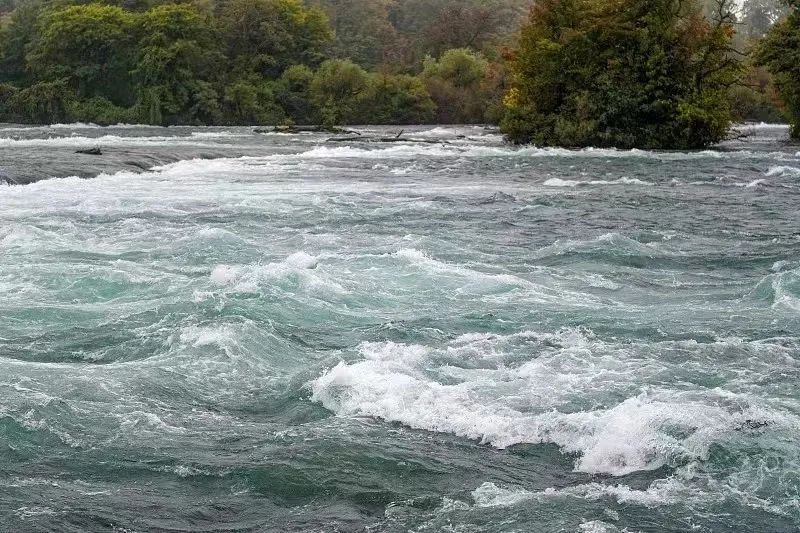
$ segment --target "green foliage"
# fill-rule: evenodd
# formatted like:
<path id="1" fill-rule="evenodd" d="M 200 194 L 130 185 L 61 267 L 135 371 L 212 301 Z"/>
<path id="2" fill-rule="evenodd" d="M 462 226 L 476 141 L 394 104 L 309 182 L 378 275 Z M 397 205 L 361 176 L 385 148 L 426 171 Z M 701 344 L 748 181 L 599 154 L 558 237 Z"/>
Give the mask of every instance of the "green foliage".
<path id="1" fill-rule="evenodd" d="M 285 120 L 286 114 L 276 100 L 276 92 L 287 99 L 287 106 L 302 119 L 316 118 L 309 110 L 307 86 L 303 93 L 306 103 L 300 102 L 294 78 L 299 70 L 320 64 L 333 35 L 322 10 L 305 8 L 301 0 L 232 0 L 219 3 L 215 12 L 199 3 L 175 3 L 156 0 L 134 0 L 118 3 L 84 3 L 73 0 L 25 0 L 0 31 L 0 79 L 24 88 L 3 103 L 0 119 L 12 117 L 34 122 L 49 122 L 70 119 L 106 123 L 133 121 L 160 124 L 191 123 L 269 123 Z"/>
<path id="2" fill-rule="evenodd" d="M 772 76 L 763 67 L 751 66 L 740 84 L 731 88 L 730 95 L 732 112 L 735 120 L 740 122 L 751 121 L 770 123 L 778 123 L 785 122 L 787 117 L 781 108 L 781 103 Z"/>
<path id="3" fill-rule="evenodd" d="M 9 13 L 15 8 L 16 4 L 16 0 L 0 0 L 0 14 Z"/>
<path id="4" fill-rule="evenodd" d="M 15 86 L 5 83 L 0 83 L 0 117 L 12 115 L 12 108 L 11 104 L 15 97 L 19 91 Z"/>
<path id="5" fill-rule="evenodd" d="M 43 4 L 42 0 L 30 0 L 18 6 L 11 15 L 7 24 L 0 27 L 0 81 L 10 81 L 22 85 L 29 85 L 34 82 L 26 71 L 26 55 L 29 47 L 36 36 L 39 27 L 38 20 L 42 10 Z"/>
<path id="6" fill-rule="evenodd" d="M 270 77 L 277 76 L 293 64 L 318 65 L 324 57 L 324 50 L 334 38 L 324 13 L 318 9 L 307 9 L 300 0 L 227 0 L 220 4 L 217 13 L 218 24 L 225 39 L 226 55 L 233 60 L 233 71 L 245 74 L 254 73 Z"/>
<path id="7" fill-rule="evenodd" d="M 45 10 L 39 20 L 41 29 L 26 59 L 28 70 L 41 80 L 67 79 L 74 88 L 79 98 L 111 95 L 114 100 L 124 101 L 124 87 L 128 77 L 128 52 L 131 46 L 134 23 L 134 17 L 120 7 L 96 4 L 87 4 Z"/>
<path id="8" fill-rule="evenodd" d="M 313 124 L 320 122 L 319 109 L 311 102 L 311 85 L 314 78 L 314 72 L 305 65 L 296 65 L 287 69 L 278 80 L 271 84 L 276 103 L 294 123 Z"/>
<path id="9" fill-rule="evenodd" d="M 756 122 L 773 123 L 779 123 L 784 122 L 786 118 L 784 114 L 769 96 L 761 92 L 754 88 L 743 86 L 737 86 L 732 89 L 730 94 L 732 111 L 734 119 L 738 122 L 752 121 Z"/>
<path id="10" fill-rule="evenodd" d="M 49 82 L 41 82 L 19 91 L 12 96 L 9 106 L 12 114 L 21 117 L 28 117 L 37 123 L 64 122 L 67 118 L 67 110 L 74 100 L 74 96 L 68 89 L 68 80 L 62 79 Z"/>
<path id="11" fill-rule="evenodd" d="M 788 16 L 772 28 L 758 46 L 756 53 L 756 59 L 760 64 L 765 66 L 773 76 L 792 126 L 792 137 L 800 140 L 800 1 L 794 0 L 790 2 L 791 10 Z"/>
<path id="12" fill-rule="evenodd" d="M 437 123 L 482 123 L 486 120 L 485 112 L 493 98 L 491 87 L 486 84 L 490 71 L 489 62 L 480 54 L 467 49 L 447 50 L 438 60 L 429 57 L 424 60 L 422 76 L 426 86 L 437 106 Z"/>
<path id="13" fill-rule="evenodd" d="M 309 88 L 311 98 L 313 103 L 320 109 L 324 125 L 333 126 L 340 123 L 353 122 L 353 117 L 357 116 L 359 96 L 366 90 L 369 80 L 367 72 L 357 65 L 348 60 L 328 60 L 323 63 L 314 75 Z"/>
<path id="14" fill-rule="evenodd" d="M 0 80 L 1 86 L 0 120 L 17 120 L 33 122 L 80 121 L 108 124 L 134 122 L 169 125 L 178 124 L 375 123 L 404 123 L 433 121 L 436 107 L 420 77 L 383 70 L 381 74 L 371 74 L 350 60 L 324 60 L 333 42 L 333 32 L 322 9 L 304 6 L 302 0 L 229 0 L 213 4 L 194 2 L 175 3 L 171 0 L 113 0 L 85 2 L 81 0 L 24 0 L 0 31 Z M 430 76 L 458 86 L 458 91 L 478 83 L 474 78 L 465 83 L 459 77 L 476 77 L 469 67 L 480 66 L 478 76 L 487 69 L 485 59 L 458 65 L 459 53 L 450 53 Z M 391 26 L 370 26 L 369 18 L 358 15 L 358 5 L 385 18 L 391 3 L 353 0 L 351 21 L 335 20 L 350 28 L 363 22 L 378 34 L 361 51 L 377 60 L 378 43 Z"/>
<path id="15" fill-rule="evenodd" d="M 422 82 L 419 78 L 407 75 L 372 74 L 369 79 L 366 87 L 357 99 L 359 109 L 352 122 L 367 124 L 416 124 L 429 122 L 433 119 L 436 106 Z"/>
<path id="16" fill-rule="evenodd" d="M 730 52 L 734 18 L 727 4 L 719 4 L 717 20 L 706 19 L 698 3 L 675 0 L 621 0 L 614 2 L 599 0 L 542 0 L 536 4 L 522 33 L 514 62 L 515 78 L 513 87 L 506 97 L 507 115 L 501 126 L 512 141 L 565 146 L 602 146 L 687 149 L 704 147 L 725 138 L 732 120 L 728 91 L 742 72 L 739 62 Z"/>
<path id="17" fill-rule="evenodd" d="M 217 104 L 210 101 L 217 99 L 216 91 L 209 85 L 222 58 L 213 45 L 214 34 L 210 17 L 188 3 L 158 6 L 138 16 L 136 26 L 141 37 L 133 71 L 134 91 L 137 96 L 137 106 L 147 121 L 166 124 L 177 123 L 205 122 L 218 114 Z M 152 120 L 159 117 L 159 121 Z"/>
<path id="18" fill-rule="evenodd" d="M 104 125 L 111 125 L 123 123 L 130 123 L 136 121 L 134 110 L 115 105 L 104 97 L 98 96 L 83 100 L 71 100 L 66 103 L 65 112 L 67 122 L 89 122 Z"/>
<path id="19" fill-rule="evenodd" d="M 389 16 L 393 2 L 389 0 L 326 0 L 321 3 L 328 13 L 336 38 L 331 49 L 332 55 L 338 58 L 347 58 L 364 67 L 374 67 L 386 62 L 387 58 L 401 47 L 401 37 L 390 21 Z"/>
<path id="20" fill-rule="evenodd" d="M 497 55 L 497 49 L 516 32 L 532 2 L 528 0 L 396 0 L 389 10 L 389 17 L 394 27 L 404 42 L 408 43 L 405 53 L 413 59 L 421 59 L 428 55 L 439 56 L 449 49 L 468 48 L 474 51 L 493 56 Z"/>
<path id="21" fill-rule="evenodd" d="M 237 124 L 273 124 L 281 122 L 285 118 L 283 110 L 277 103 L 271 88 L 263 81 L 254 80 L 249 82 L 242 80 L 226 87 L 224 99 L 228 111 L 226 114 L 230 122 Z"/>

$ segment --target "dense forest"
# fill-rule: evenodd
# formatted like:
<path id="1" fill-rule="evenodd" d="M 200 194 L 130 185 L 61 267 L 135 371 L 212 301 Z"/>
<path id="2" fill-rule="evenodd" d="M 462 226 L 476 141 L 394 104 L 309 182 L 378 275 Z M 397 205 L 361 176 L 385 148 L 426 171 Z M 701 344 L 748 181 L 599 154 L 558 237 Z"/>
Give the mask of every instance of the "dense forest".
<path id="1" fill-rule="evenodd" d="M 90 121 L 100 123 L 136 122 L 160 124 L 403 123 L 497 122 L 507 79 L 502 52 L 527 12 L 527 0 L 313 0 L 234 0 L 178 2 L 155 0 L 125 0 L 87 3 L 69 0 L 2 0 L 4 13 L 0 45 L 0 116 L 6 120 L 30 122 Z"/>
<path id="2" fill-rule="evenodd" d="M 778 121 L 798 117 L 797 50 L 798 7 L 794 0 L 706 0 L 701 2 L 670 0 L 239 0 L 0 0 L 0 120 L 41 123 L 81 121 L 98 123 L 211 124 L 501 123 L 512 140 L 539 144 L 691 147 L 706 145 L 724 137 L 732 120 Z"/>

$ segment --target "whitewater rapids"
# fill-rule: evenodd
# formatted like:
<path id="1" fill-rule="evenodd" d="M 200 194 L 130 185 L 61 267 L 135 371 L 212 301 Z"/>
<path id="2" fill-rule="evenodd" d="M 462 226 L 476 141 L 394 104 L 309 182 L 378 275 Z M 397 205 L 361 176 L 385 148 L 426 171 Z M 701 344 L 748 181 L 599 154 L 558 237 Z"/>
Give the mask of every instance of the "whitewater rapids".
<path id="1" fill-rule="evenodd" d="M 798 531 L 800 524 L 800 154 L 783 127 L 759 125 L 748 139 L 697 153 L 507 147 L 497 133 L 480 127 L 407 127 L 405 136 L 442 143 L 326 143 L 327 135 L 265 135 L 246 128 L 161 128 L 78 124 L 42 127 L 0 126 L 0 169 L 24 184 L 0 188 L 0 531 L 586 531 Z M 74 154 L 87 146 L 102 148 L 102 157 Z M 374 128 L 365 133 L 390 136 L 392 129 Z"/>

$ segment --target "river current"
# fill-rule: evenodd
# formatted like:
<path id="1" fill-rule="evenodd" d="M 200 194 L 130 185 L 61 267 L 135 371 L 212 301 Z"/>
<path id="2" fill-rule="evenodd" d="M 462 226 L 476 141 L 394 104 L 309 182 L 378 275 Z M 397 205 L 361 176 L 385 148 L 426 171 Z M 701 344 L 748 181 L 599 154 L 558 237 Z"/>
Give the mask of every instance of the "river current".
<path id="1" fill-rule="evenodd" d="M 476 127 L 407 127 L 397 143 L 365 143 L 367 135 L 394 136 L 400 128 L 362 129 L 365 139 L 329 143 L 326 134 L 263 134 L 248 128 L 178 128 L 0 125 L 0 168 L 16 185 L 0 185 L 0 531 L 148 531 L 681 532 L 795 532 L 800 530 L 800 146 L 787 143 L 788 129 L 763 125 L 744 128 L 746 136 L 708 151 L 680 152 L 545 149 L 507 146 L 494 131 Z M 104 155 L 75 154 L 75 150 L 95 147 Z"/>

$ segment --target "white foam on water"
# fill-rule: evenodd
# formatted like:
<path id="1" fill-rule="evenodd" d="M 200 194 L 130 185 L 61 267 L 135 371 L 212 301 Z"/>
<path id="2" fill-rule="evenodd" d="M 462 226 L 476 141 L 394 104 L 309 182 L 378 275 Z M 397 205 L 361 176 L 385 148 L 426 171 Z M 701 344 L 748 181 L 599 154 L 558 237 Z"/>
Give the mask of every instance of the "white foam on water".
<path id="1" fill-rule="evenodd" d="M 49 129 L 65 129 L 69 130 L 74 129 L 98 129 L 102 127 L 94 123 L 89 123 L 78 122 L 74 123 L 58 123 L 45 126 Z"/>
<path id="2" fill-rule="evenodd" d="M 800 177 L 800 168 L 795 167 L 791 166 L 773 166 L 764 174 L 768 177 L 784 177 L 795 178 Z"/>
<path id="3" fill-rule="evenodd" d="M 306 152 L 292 156 L 310 159 L 413 159 L 419 157 L 441 158 L 446 157 L 475 158 L 510 157 L 532 158 L 547 157 L 576 158 L 648 158 L 662 160 L 686 160 L 712 158 L 733 157 L 735 153 L 726 153 L 710 150 L 699 152 L 654 152 L 639 150 L 628 150 L 589 148 L 577 150 L 558 148 L 519 147 L 482 145 L 478 146 L 469 145 L 396 143 L 388 147 L 383 146 L 368 148 L 352 146 L 318 146 Z M 738 152 L 739 156 L 745 152 Z"/>
<path id="4" fill-rule="evenodd" d="M 655 480 L 644 490 L 632 488 L 625 484 L 606 484 L 594 482 L 558 489 L 550 488 L 540 491 L 531 491 L 519 488 L 503 488 L 491 482 L 486 482 L 472 492 L 472 497 L 477 507 L 506 507 L 518 505 L 528 502 L 540 502 L 552 499 L 571 498 L 593 501 L 610 499 L 622 504 L 635 505 L 650 508 L 682 504 L 688 506 L 723 500 L 725 495 L 719 492 L 711 492 L 692 485 L 691 479 L 681 479 L 678 475 Z"/>
<path id="5" fill-rule="evenodd" d="M 766 123 L 762 121 L 758 123 L 746 123 L 738 124 L 734 127 L 738 128 L 761 129 L 785 129 L 787 130 L 791 127 L 787 124 L 779 123 Z"/>
<path id="6" fill-rule="evenodd" d="M 407 262 L 413 266 L 433 274 L 449 274 L 467 278 L 480 282 L 487 282 L 535 290 L 540 288 L 534 283 L 510 274 L 497 274 L 481 272 L 462 265 L 448 263 L 432 258 L 420 250 L 408 248 L 389 254 L 389 257 L 400 259 Z"/>
<path id="7" fill-rule="evenodd" d="M 275 285 L 287 281 L 295 283 L 302 289 L 309 292 L 327 295 L 349 293 L 347 289 L 326 273 L 317 269 L 319 258 L 303 252 L 298 252 L 291 255 L 282 261 L 272 263 L 251 265 L 217 265 L 210 274 L 210 280 L 212 284 L 232 292 L 260 292 L 263 286 Z"/>
<path id="8" fill-rule="evenodd" d="M 685 505 L 689 507 L 700 504 L 707 504 L 712 501 L 722 501 L 726 495 L 720 492 L 711 492 L 692 485 L 691 480 L 674 476 L 663 479 L 654 480 L 645 490 L 631 488 L 624 484 L 606 484 L 594 482 L 559 489 L 549 488 L 539 491 L 531 491 L 520 488 L 503 488 L 492 482 L 486 482 L 472 492 L 472 497 L 476 507 L 507 507 L 544 502 L 555 499 L 579 499 L 591 501 L 612 500 L 620 504 L 654 508 L 662 506 Z"/>
<path id="9" fill-rule="evenodd" d="M 650 183 L 634 178 L 623 177 L 616 180 L 592 180 L 588 181 L 568 180 L 564 180 L 557 178 L 553 178 L 546 180 L 543 184 L 544 186 L 555 187 L 573 187 L 599 185 L 651 185 Z"/>
<path id="10" fill-rule="evenodd" d="M 51 508 L 44 506 L 31 506 L 33 507 L 23 506 L 13 511 L 14 515 L 22 520 L 27 520 L 33 518 L 38 518 L 44 516 L 54 516 L 60 513 Z"/>
<path id="11" fill-rule="evenodd" d="M 204 141 L 217 139 L 222 140 L 229 139 L 233 136 L 229 133 L 204 132 L 196 136 L 132 136 L 104 135 L 96 137 L 78 136 L 38 138 L 29 139 L 8 137 L 0 137 L 0 147 L 18 148 L 31 147 L 57 147 L 76 148 L 97 147 L 136 146 L 154 146 L 189 145 L 201 147 L 214 147 L 214 144 L 208 144 Z"/>
<path id="12" fill-rule="evenodd" d="M 16 131 L 33 130 L 65 130 L 88 129 L 94 130 L 99 129 L 161 129 L 166 130 L 166 127 L 143 124 L 135 124 L 121 123 L 105 126 L 92 123 L 77 122 L 75 123 L 57 123 L 48 125 L 40 126 L 6 127 L 0 126 L 0 131 L 9 130 Z"/>
<path id="13" fill-rule="evenodd" d="M 598 520 L 593 520 L 591 521 L 586 521 L 582 522 L 579 526 L 582 533 L 617 533 L 621 531 L 615 526 L 611 524 Z"/>
<path id="14" fill-rule="evenodd" d="M 212 131 L 210 132 L 191 132 L 191 137 L 198 138 L 212 139 L 221 138 L 236 138 L 251 137 L 253 133 L 240 133 L 228 131 Z"/>
<path id="15" fill-rule="evenodd" d="M 782 307 L 794 311 L 800 311 L 800 269 L 796 269 L 777 273 L 772 275 L 772 286 L 774 293 L 774 300 L 773 307 Z"/>
<path id="16" fill-rule="evenodd" d="M 431 129 L 418 132 L 414 132 L 409 134 L 410 135 L 422 137 L 432 137 L 436 138 L 441 137 L 453 137 L 467 133 L 467 128 L 457 128 L 437 126 L 437 127 Z M 475 132 L 469 131 L 473 134 Z"/>
<path id="17" fill-rule="evenodd" d="M 218 265 L 213 270 L 210 276 L 211 281 L 216 285 L 225 286 L 234 284 L 241 276 L 240 270 L 235 267 L 228 265 Z"/>
<path id="18" fill-rule="evenodd" d="M 20 415 L 9 414 L 14 420 L 26 428 L 32 431 L 38 431 L 47 432 L 54 435 L 65 444 L 73 448 L 81 448 L 86 445 L 83 441 L 73 436 L 66 431 L 55 426 L 39 414 L 33 409 L 32 409 Z"/>
<path id="19" fill-rule="evenodd" d="M 574 187 L 578 186 L 581 182 L 574 180 L 565 180 L 558 178 L 550 178 L 543 183 L 544 186 L 553 187 Z"/>
<path id="20" fill-rule="evenodd" d="M 179 339 L 182 344 L 190 345 L 194 347 L 217 346 L 227 351 L 229 351 L 238 346 L 239 332 L 236 328 L 230 325 L 225 324 L 217 326 L 189 326 L 181 330 Z"/>
<path id="21" fill-rule="evenodd" d="M 415 164 L 411 164 L 413 165 L 397 168 L 391 169 L 389 172 L 394 175 L 406 175 L 412 173 L 417 172 L 421 169 Z"/>
<path id="22" fill-rule="evenodd" d="M 638 395 L 628 388 L 633 375 L 638 381 L 660 369 L 656 361 L 631 358 L 626 348 L 612 346 L 573 330 L 545 335 L 527 332 L 511 336 L 469 336 L 457 339 L 442 348 L 392 343 L 364 343 L 358 348 L 363 361 L 337 364 L 311 383 L 312 399 L 340 416 L 369 416 L 425 430 L 450 433 L 502 448 L 522 443 L 556 443 L 565 453 L 574 454 L 576 471 L 622 475 L 707 458 L 712 445 L 733 436 L 749 420 L 763 421 L 774 427 L 800 427 L 796 419 L 778 413 L 752 399 L 717 390 L 694 392 L 654 388 Z M 530 354 L 531 360 L 514 368 L 499 364 L 507 354 L 519 349 L 539 351 Z M 626 398 L 604 406 L 591 406 L 599 390 L 606 396 L 617 394 Z M 581 397 L 587 404 L 585 410 L 559 410 Z"/>
<path id="23" fill-rule="evenodd" d="M 182 478 L 189 478 L 197 476 L 219 476 L 223 475 L 214 473 L 209 470 L 196 467 L 194 466 L 180 464 L 176 466 L 163 466 L 156 468 L 156 471 L 174 474 Z"/>
<path id="24" fill-rule="evenodd" d="M 137 436 L 143 431 L 151 431 L 161 433 L 183 434 L 187 432 L 186 428 L 168 424 L 157 414 L 140 410 L 135 410 L 128 412 L 121 412 L 116 415 L 119 420 L 120 428 L 123 432 L 129 433 Z"/>
<path id="25" fill-rule="evenodd" d="M 773 456 L 759 458 L 752 461 L 746 459 L 725 477 L 717 478 L 697 461 L 679 468 L 669 477 L 654 480 L 645 489 L 635 489 L 624 483 L 608 483 L 594 482 L 571 486 L 533 491 L 518 487 L 502 487 L 492 482 L 486 482 L 472 492 L 474 507 L 505 507 L 546 504 L 559 499 L 579 499 L 589 501 L 612 500 L 619 504 L 651 508 L 670 506 L 680 506 L 689 509 L 706 509 L 710 506 L 729 505 L 731 501 L 754 509 L 793 518 L 800 509 L 800 499 L 793 498 L 777 503 L 761 494 L 764 486 L 776 483 L 790 494 L 795 492 L 794 480 L 785 478 L 785 470 L 792 470 L 796 463 L 796 458 L 786 465 Z"/>
<path id="26" fill-rule="evenodd" d="M 12 223 L 0 228 L 0 249 L 4 248 L 9 249 L 15 248 L 26 250 L 35 249 L 41 246 L 44 242 L 49 246 L 57 246 L 62 239 L 60 235 L 56 232 L 44 230 L 32 225 Z"/>
<path id="27" fill-rule="evenodd" d="M 592 239 L 584 240 L 557 240 L 552 244 L 534 251 L 534 256 L 539 258 L 573 253 L 602 251 L 600 252 L 620 255 L 628 255 L 654 257 L 659 251 L 653 246 L 657 243 L 645 244 L 619 233 L 612 232 L 601 235 Z"/>

